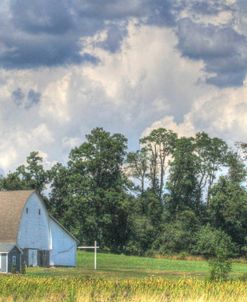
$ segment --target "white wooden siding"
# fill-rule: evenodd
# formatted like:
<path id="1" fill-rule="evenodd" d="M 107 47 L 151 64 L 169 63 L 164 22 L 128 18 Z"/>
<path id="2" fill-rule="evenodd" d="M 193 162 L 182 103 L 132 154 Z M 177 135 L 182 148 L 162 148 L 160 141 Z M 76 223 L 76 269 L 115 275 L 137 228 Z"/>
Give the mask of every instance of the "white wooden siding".
<path id="1" fill-rule="evenodd" d="M 73 266 L 77 265 L 76 264 L 76 255 L 77 245 L 75 240 L 58 224 L 52 219 L 50 217 L 50 225 L 52 237 L 52 250 L 50 256 L 50 265 Z"/>
<path id="2" fill-rule="evenodd" d="M 51 248 L 50 232 L 49 225 L 49 219 L 47 211 L 43 201 L 39 198 L 37 194 L 33 193 L 29 198 L 23 210 L 18 235 L 17 243 L 20 248 L 28 248 L 44 250 L 50 250 Z"/>

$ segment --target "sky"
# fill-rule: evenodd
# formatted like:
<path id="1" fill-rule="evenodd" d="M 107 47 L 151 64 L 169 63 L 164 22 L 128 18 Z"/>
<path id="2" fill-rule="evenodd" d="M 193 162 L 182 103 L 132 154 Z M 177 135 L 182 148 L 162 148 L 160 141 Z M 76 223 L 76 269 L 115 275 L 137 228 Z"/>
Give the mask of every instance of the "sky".
<path id="1" fill-rule="evenodd" d="M 158 126 L 176 131 L 180 135 L 192 135 L 199 131 L 205 131 L 212 136 L 220 137 L 230 142 L 247 140 L 247 1 L 242 0 L 68 0 L 1 0 L 0 5 L 0 172 L 6 173 L 24 162 L 27 155 L 32 151 L 39 151 L 47 168 L 58 161 L 65 163 L 70 149 L 82 143 L 85 139 L 85 135 L 95 127 L 102 127 L 108 131 L 122 133 L 129 139 L 129 150 L 137 150 L 139 138 Z"/>

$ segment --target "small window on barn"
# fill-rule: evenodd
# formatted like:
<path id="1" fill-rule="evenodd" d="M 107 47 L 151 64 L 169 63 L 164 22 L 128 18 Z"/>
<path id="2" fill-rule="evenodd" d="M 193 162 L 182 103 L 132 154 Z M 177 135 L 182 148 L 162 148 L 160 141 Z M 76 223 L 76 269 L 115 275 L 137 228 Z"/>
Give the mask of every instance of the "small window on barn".
<path id="1" fill-rule="evenodd" d="M 39 213 L 40 216 L 41 214 L 41 210 L 40 208 L 38 213 Z"/>
<path id="2" fill-rule="evenodd" d="M 26 208 L 26 214 L 28 214 L 28 208 Z"/>

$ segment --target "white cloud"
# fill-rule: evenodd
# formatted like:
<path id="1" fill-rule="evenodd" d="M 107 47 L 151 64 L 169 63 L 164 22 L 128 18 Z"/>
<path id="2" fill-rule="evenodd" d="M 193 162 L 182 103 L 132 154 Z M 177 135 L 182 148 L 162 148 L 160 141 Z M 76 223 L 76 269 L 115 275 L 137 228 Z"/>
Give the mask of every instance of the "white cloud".
<path id="1" fill-rule="evenodd" d="M 225 102 L 224 97 L 228 97 L 227 92 L 221 91 L 204 83 L 203 62 L 196 62 L 182 57 L 176 47 L 178 41 L 174 32 L 170 29 L 153 26 L 145 26 L 130 22 L 128 29 L 128 34 L 124 40 L 119 51 L 114 53 L 98 48 L 96 43 L 88 41 L 87 52 L 100 58 L 100 63 L 96 65 L 87 65 L 56 68 L 45 68 L 23 71 L 0 71 L 0 167 L 6 171 L 13 169 L 24 161 L 25 157 L 33 150 L 37 150 L 45 154 L 46 166 L 55 161 L 64 161 L 70 149 L 81 142 L 84 134 L 89 132 L 93 127 L 102 126 L 108 130 L 122 133 L 128 136 L 131 148 L 137 147 L 140 135 L 148 126 L 168 126 L 182 134 L 191 133 L 200 126 L 209 129 L 208 123 L 213 123 L 215 117 L 207 119 L 207 111 L 211 110 L 204 96 L 208 96 L 208 103 L 215 104 L 215 98 L 211 101 L 212 96 L 222 93 L 222 97 L 219 102 L 220 107 Z M 11 99 L 11 93 L 18 87 L 25 91 L 32 89 L 41 93 L 41 102 L 29 110 L 18 107 Z M 104 39 L 104 35 L 99 33 L 93 40 Z M 197 106 L 200 97 L 204 100 Z M 202 124 L 199 123 L 202 115 L 206 116 L 202 118 Z M 233 95 L 239 90 L 232 90 Z M 181 123 L 185 116 L 185 122 Z"/>
<path id="2" fill-rule="evenodd" d="M 240 88 L 231 88 L 222 90 L 218 90 L 213 93 L 207 94 L 201 97 L 192 107 L 190 112 L 186 114 L 183 121 L 179 123 L 175 122 L 172 117 L 166 117 L 154 123 L 144 131 L 145 135 L 155 128 L 164 127 L 176 131 L 179 135 L 186 136 L 190 136 L 199 131 L 205 131 L 212 136 L 220 137 L 231 143 L 242 141 L 246 142 L 247 134 L 247 85 Z"/>

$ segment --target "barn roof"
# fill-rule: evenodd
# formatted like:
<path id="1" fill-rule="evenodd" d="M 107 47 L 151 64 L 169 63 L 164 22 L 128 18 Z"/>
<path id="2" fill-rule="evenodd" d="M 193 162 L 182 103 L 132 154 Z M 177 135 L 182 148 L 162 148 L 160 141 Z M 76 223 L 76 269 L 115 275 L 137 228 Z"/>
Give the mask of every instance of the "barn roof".
<path id="1" fill-rule="evenodd" d="M 26 202 L 34 191 L 32 190 L 24 190 L 20 191 L 1 191 L 0 194 L 0 243 L 12 243 L 17 241 L 17 237 L 19 228 L 19 224 L 21 219 L 22 212 Z"/>
<path id="2" fill-rule="evenodd" d="M 21 250 L 17 247 L 15 243 L 0 243 L 0 253 L 9 253 L 15 246 L 21 253 Z"/>

